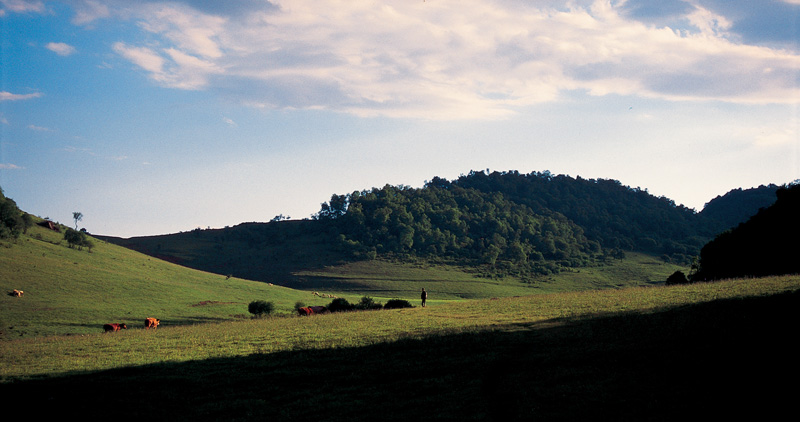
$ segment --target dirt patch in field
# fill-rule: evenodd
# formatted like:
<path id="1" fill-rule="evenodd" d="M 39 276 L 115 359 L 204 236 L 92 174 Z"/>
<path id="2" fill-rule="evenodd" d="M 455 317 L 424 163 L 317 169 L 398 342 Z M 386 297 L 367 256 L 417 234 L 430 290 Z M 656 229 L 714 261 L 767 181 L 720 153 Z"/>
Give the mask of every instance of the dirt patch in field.
<path id="1" fill-rule="evenodd" d="M 205 306 L 212 305 L 231 304 L 235 304 L 238 302 L 230 302 L 210 301 L 202 301 L 200 302 L 189 306 L 194 307 Z"/>

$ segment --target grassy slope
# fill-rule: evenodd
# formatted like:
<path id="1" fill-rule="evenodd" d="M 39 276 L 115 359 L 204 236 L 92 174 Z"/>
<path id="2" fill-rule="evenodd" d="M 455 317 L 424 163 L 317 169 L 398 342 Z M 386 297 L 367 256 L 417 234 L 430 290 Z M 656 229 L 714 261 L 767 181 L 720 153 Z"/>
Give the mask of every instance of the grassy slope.
<path id="1" fill-rule="evenodd" d="M 104 323 L 121 322 L 138 328 L 146 317 L 161 318 L 164 325 L 180 325 L 236 319 L 248 314 L 247 305 L 254 300 L 269 300 L 276 304 L 277 312 L 289 313 L 298 299 L 309 305 L 326 304 L 330 299 L 317 298 L 308 293 L 263 283 L 232 278 L 228 280 L 223 276 L 188 269 L 97 240 L 91 253 L 68 248 L 59 233 L 35 226 L 14 243 L 0 242 L 0 333 L 0 338 L 62 334 L 83 334 L 99 332 Z M 13 298 L 5 294 L 13 289 L 24 290 L 24 298 Z"/>
<path id="2" fill-rule="evenodd" d="M 231 274 L 245 279 L 264 281 L 302 290 L 322 290 L 341 294 L 366 293 L 379 298 L 399 297 L 413 300 L 422 287 L 433 293 L 432 299 L 474 298 L 542 293 L 650 284 L 663 281 L 676 270 L 688 271 L 684 267 L 669 265 L 641 254 L 630 254 L 629 259 L 614 262 L 610 267 L 584 268 L 550 277 L 542 277 L 529 286 L 512 277 L 496 280 L 478 277 L 477 269 L 450 265 L 445 261 L 427 262 L 423 259 L 354 261 L 336 247 L 336 242 L 314 221 L 287 221 L 275 223 L 249 223 L 225 229 L 198 230 L 190 232 L 158 236 L 138 237 L 129 239 L 107 238 L 111 242 L 186 266 L 220 274 Z"/>
<path id="3" fill-rule="evenodd" d="M 546 420 L 673 420 L 688 414 L 714 416 L 752 412 L 762 420 L 789 406 L 779 380 L 796 378 L 797 367 L 790 342 L 799 321 L 795 311 L 800 303 L 800 277 L 789 276 L 684 286 L 617 288 L 637 284 L 652 284 L 673 269 L 639 254 L 612 267 L 582 270 L 525 287 L 503 281 L 486 290 L 487 282 L 472 282 L 480 299 L 446 301 L 427 308 L 240 321 L 250 299 L 272 299 L 287 313 L 296 300 L 314 301 L 311 293 L 190 270 L 102 242 L 91 253 L 68 249 L 57 234 L 35 227 L 15 244 L 0 246 L 0 286 L 5 291 L 15 288 L 26 290 L 25 298 L 0 297 L 0 395 L 33 415 L 204 420 L 389 419 L 496 420 L 506 417 Z M 469 290 L 458 284 L 466 275 L 449 268 L 412 267 L 378 261 L 306 272 L 305 277 L 339 277 L 375 292 L 384 284 L 393 295 L 406 289 L 400 283 L 405 277 L 447 298 L 461 298 Z M 100 333 L 100 324 L 113 321 L 126 322 L 138 328 L 111 334 Z M 137 327 L 149 315 L 163 318 L 165 325 L 154 332 Z M 593 288 L 607 289 L 495 298 L 514 293 Z M 63 333 L 83 335 L 48 336 Z"/>
<path id="4" fill-rule="evenodd" d="M 630 252 L 626 259 L 614 261 L 606 266 L 586 268 L 540 278 L 529 284 L 523 283 L 513 277 L 498 279 L 487 279 L 458 267 L 445 265 L 392 262 L 381 260 L 355 262 L 313 270 L 298 271 L 294 273 L 298 281 L 293 285 L 300 286 L 307 285 L 313 288 L 326 287 L 342 294 L 364 293 L 376 297 L 392 297 L 415 298 L 423 286 L 432 300 L 472 299 L 600 289 L 657 285 L 663 283 L 669 275 L 678 270 L 687 271 L 684 267 L 666 263 L 651 256 Z"/>
<path id="5" fill-rule="evenodd" d="M 163 325 L 180 325 L 236 319 L 247 315 L 247 304 L 256 299 L 274 301 L 277 313 L 292 314 L 294 303 L 301 301 L 308 305 L 326 305 L 331 298 L 313 296 L 311 291 L 303 291 L 192 270 L 95 239 L 92 253 L 68 248 L 59 233 L 36 226 L 15 242 L 0 243 L 0 292 L 19 289 L 27 292 L 20 301 L 4 295 L 0 301 L 0 338 L 65 334 L 85 334 L 98 332 L 104 323 L 119 322 L 138 327 L 147 316 L 161 318 Z M 647 256 L 631 254 L 630 259 L 615 262 L 613 266 L 592 268 L 543 279 L 531 285 L 521 283 L 514 279 L 488 280 L 450 266 L 406 264 L 379 260 L 358 262 L 296 272 L 294 285 L 356 301 L 364 294 L 382 302 L 395 297 L 416 301 L 421 287 L 427 288 L 431 305 L 453 300 L 515 296 L 575 290 L 646 285 L 663 280 L 679 267 L 666 264 Z"/>
<path id="6" fill-rule="evenodd" d="M 795 310 L 800 302 L 800 277 L 792 276 L 681 286 L 620 289 L 453 302 L 435 307 L 229 322 L 166 328 L 156 331 L 130 330 L 113 334 L 25 339 L 0 342 L 0 392 L 8 401 L 32 410 L 31 415 L 47 413 L 84 416 L 208 420 L 385 419 L 498 420 L 509 417 L 544 420 L 672 420 L 693 416 L 752 416 L 765 421 L 794 405 L 782 382 L 798 375 L 791 342 L 798 320 Z M 33 406 L 43 401 L 49 404 L 45 408 Z"/>

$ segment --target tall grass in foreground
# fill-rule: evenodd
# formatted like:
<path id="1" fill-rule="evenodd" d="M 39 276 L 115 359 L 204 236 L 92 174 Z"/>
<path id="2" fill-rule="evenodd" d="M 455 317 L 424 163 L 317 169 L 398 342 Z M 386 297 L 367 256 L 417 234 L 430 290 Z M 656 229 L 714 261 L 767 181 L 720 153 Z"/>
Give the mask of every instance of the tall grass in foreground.
<path id="1" fill-rule="evenodd" d="M 424 308 L 340 313 L 307 317 L 279 317 L 175 327 L 166 327 L 147 331 L 138 328 L 116 333 L 30 338 L 0 342 L 0 381 L 95 371 L 113 368 L 171 362 L 180 362 L 253 355 L 265 355 L 289 351 L 354 348 L 409 339 L 430 338 L 449 334 L 530 330 L 574 320 L 625 313 L 647 313 L 691 304 L 727 299 L 767 296 L 800 289 L 800 275 L 754 279 L 743 279 L 712 283 L 664 287 L 647 287 L 480 300 L 457 302 Z"/>

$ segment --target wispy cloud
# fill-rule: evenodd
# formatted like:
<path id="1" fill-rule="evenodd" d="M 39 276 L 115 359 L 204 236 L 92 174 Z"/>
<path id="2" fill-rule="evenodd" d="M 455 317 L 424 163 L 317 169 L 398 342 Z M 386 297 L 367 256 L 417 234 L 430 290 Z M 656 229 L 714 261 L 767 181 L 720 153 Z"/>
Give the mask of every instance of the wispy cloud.
<path id="1" fill-rule="evenodd" d="M 65 43 L 49 42 L 45 47 L 50 50 L 61 56 L 68 56 L 73 54 L 77 51 L 75 47 Z"/>
<path id="2" fill-rule="evenodd" d="M 491 118 L 507 116 L 521 107 L 559 99 L 566 92 L 577 91 L 597 95 L 633 95 L 677 101 L 722 101 L 740 103 L 800 103 L 800 56 L 797 52 L 744 41 L 740 2 L 692 1 L 668 0 L 667 15 L 651 0 L 627 1 L 577 0 L 568 4 L 549 0 L 534 3 L 518 0 L 466 0 L 462 2 L 404 2 L 400 3 L 328 1 L 321 8 L 319 2 L 279 0 L 259 6 L 253 1 L 232 2 L 231 9 L 247 9 L 247 13 L 226 13 L 197 1 L 126 3 L 111 1 L 98 17 L 132 18 L 158 42 L 140 46 L 134 39 L 117 42 L 113 49 L 163 86 L 182 89 L 207 89 L 255 107 L 324 109 L 367 115 L 425 118 Z M 760 9 L 775 10 L 774 3 Z M 794 0 L 781 3 L 793 8 Z"/>
<path id="3" fill-rule="evenodd" d="M 43 1 L 37 0 L 0 0 L 0 5 L 6 10 L 17 13 L 36 12 L 43 12 L 45 8 Z"/>
<path id="4" fill-rule="evenodd" d="M 0 101 L 12 101 L 25 100 L 42 97 L 42 93 L 20 94 L 15 94 L 5 91 L 0 91 Z"/>
<path id="5" fill-rule="evenodd" d="M 30 124 L 32 125 L 28 125 L 28 129 L 40 132 L 52 132 L 53 130 L 49 128 L 35 125 Z"/>
<path id="6" fill-rule="evenodd" d="M 25 168 L 23 167 L 9 163 L 0 163 L 0 169 L 5 170 L 21 170 Z"/>

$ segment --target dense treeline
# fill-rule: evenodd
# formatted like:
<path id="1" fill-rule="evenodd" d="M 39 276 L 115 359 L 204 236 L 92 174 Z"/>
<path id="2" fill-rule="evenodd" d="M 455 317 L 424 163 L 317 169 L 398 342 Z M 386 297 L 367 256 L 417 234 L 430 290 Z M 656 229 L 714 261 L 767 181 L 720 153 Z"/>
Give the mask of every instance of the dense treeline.
<path id="1" fill-rule="evenodd" d="M 556 271 L 560 268 L 583 266 L 633 250 L 657 254 L 672 262 L 688 264 L 699 254 L 700 248 L 718 232 L 739 223 L 763 206 L 771 203 L 768 189 L 745 193 L 733 198 L 715 198 L 719 205 L 705 216 L 663 197 L 656 197 L 641 189 L 627 187 L 615 180 L 575 178 L 543 172 L 524 174 L 517 172 L 472 172 L 452 181 L 435 177 L 420 189 L 389 186 L 342 195 L 333 195 L 329 203 L 324 203 L 316 218 L 325 221 L 334 221 L 342 242 L 369 257 L 384 253 L 407 253 L 423 256 L 446 256 L 507 269 L 540 272 Z M 726 207 L 736 208 L 743 215 L 724 213 Z M 732 201 L 744 206 L 734 207 Z"/>
<path id="2" fill-rule="evenodd" d="M 746 221 L 761 209 L 768 207 L 776 201 L 776 195 L 780 186 L 773 184 L 759 186 L 758 188 L 744 189 L 739 188 L 730 191 L 724 195 L 716 197 L 707 203 L 700 213 L 708 227 L 716 234 L 730 229 Z"/>
<path id="3" fill-rule="evenodd" d="M 357 192 L 347 195 L 334 195 L 329 203 L 324 204 L 316 219 L 331 222 L 338 231 L 341 241 L 368 257 L 386 253 L 405 254 L 428 257 L 446 257 L 464 261 L 473 265 L 485 265 L 494 272 L 543 273 L 557 271 L 562 267 L 578 267 L 592 264 L 601 258 L 602 249 L 598 242 L 587 239 L 581 228 L 561 214 L 545 210 L 535 212 L 525 205 L 507 200 L 501 192 L 487 193 L 453 184 L 437 186 L 438 179 L 421 189 L 390 186 Z"/>
<path id="4" fill-rule="evenodd" d="M 797 258 L 800 253 L 797 240 L 800 235 L 800 221 L 797 217 L 800 213 L 800 185 L 796 184 L 791 186 L 781 188 L 776 191 L 777 200 L 772 206 L 763 209 L 744 223 L 731 230 L 723 232 L 703 247 L 700 254 L 699 269 L 690 277 L 692 281 L 698 281 L 750 276 L 763 276 L 783 274 L 800 273 L 800 262 Z"/>

